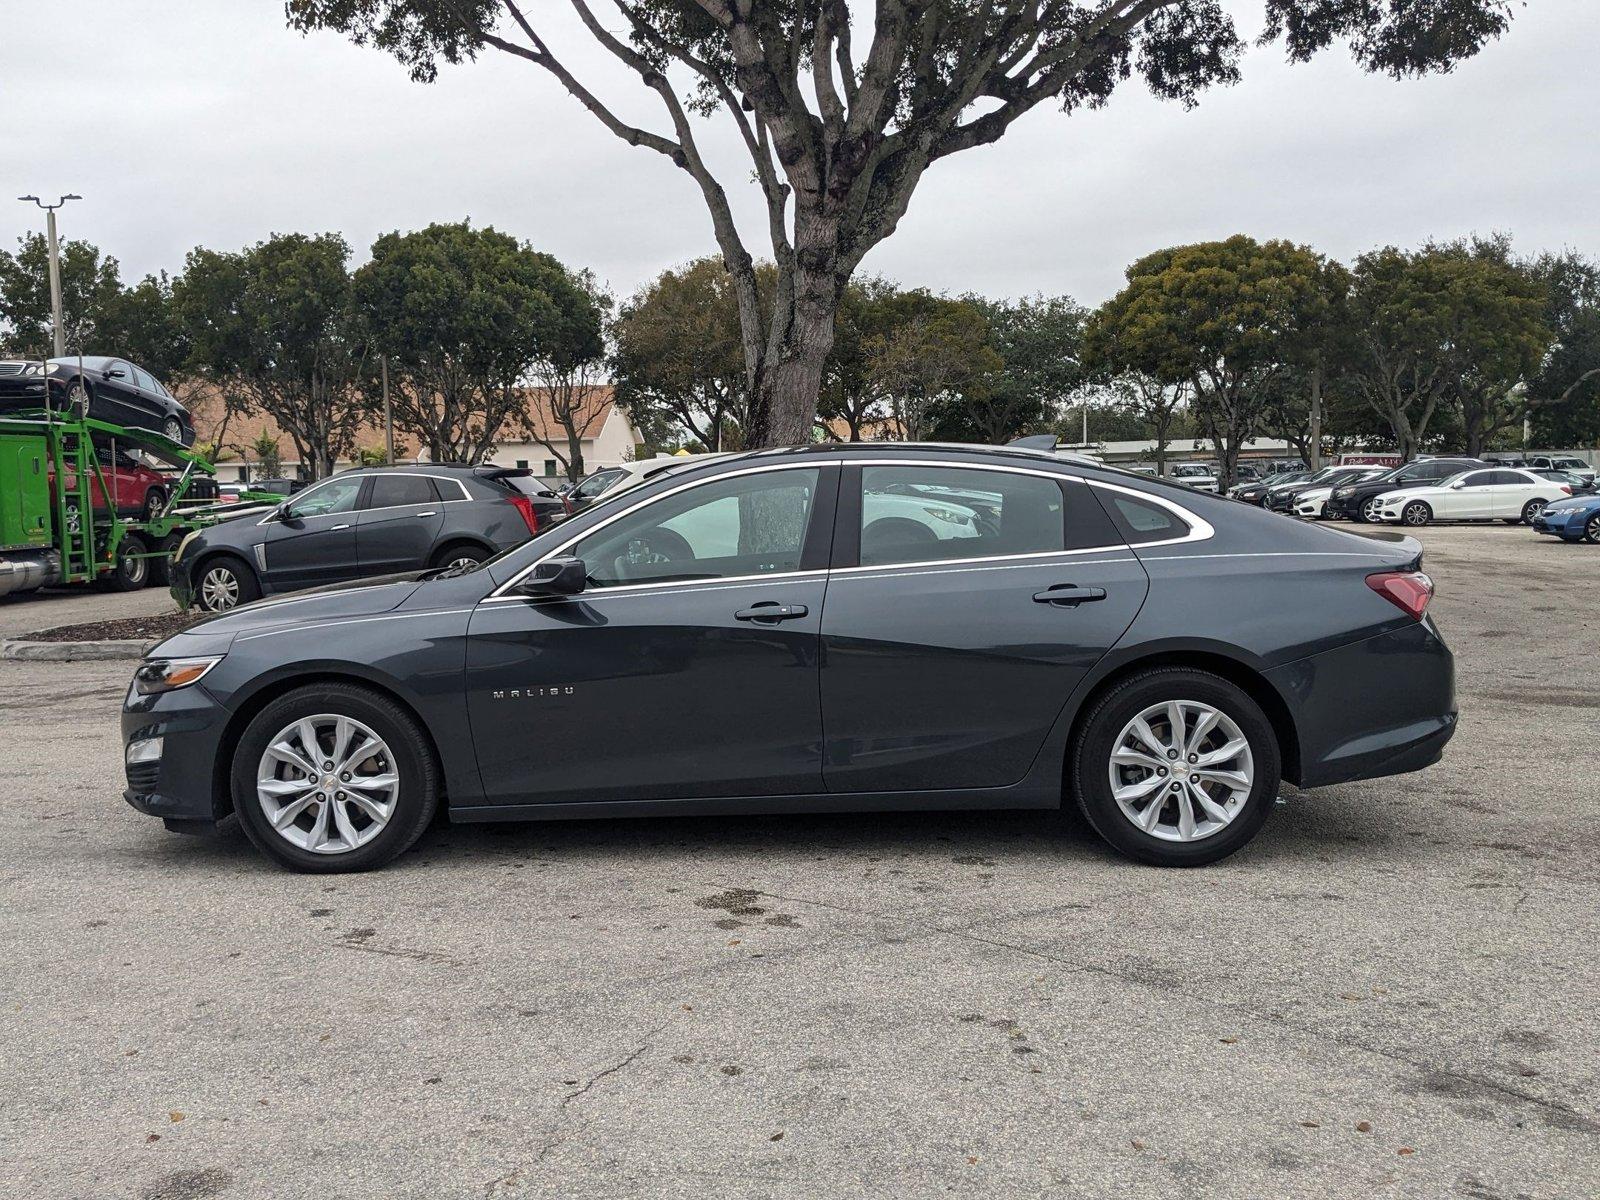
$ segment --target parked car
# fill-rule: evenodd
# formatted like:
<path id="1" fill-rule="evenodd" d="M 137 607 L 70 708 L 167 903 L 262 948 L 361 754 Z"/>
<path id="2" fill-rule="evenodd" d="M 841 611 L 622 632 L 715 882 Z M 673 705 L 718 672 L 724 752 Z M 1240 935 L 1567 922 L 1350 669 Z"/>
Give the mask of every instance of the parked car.
<path id="1" fill-rule="evenodd" d="M 1310 471 L 1282 471 L 1255 482 L 1238 484 L 1229 491 L 1229 497 L 1260 507 L 1265 504 L 1269 492 L 1275 487 L 1286 486 L 1301 482 L 1309 477 Z"/>
<path id="2" fill-rule="evenodd" d="M 1541 469 L 1533 469 L 1533 473 L 1557 483 L 1570 486 L 1574 496 L 1594 493 L 1600 489 L 1600 481 L 1587 479 L 1582 476 L 1559 470 Z"/>
<path id="3" fill-rule="evenodd" d="M 1523 469 L 1493 468 L 1466 471 L 1433 486 L 1387 492 L 1381 495 L 1377 507 L 1381 520 L 1417 527 L 1438 520 L 1503 520 L 1511 524 L 1532 522 L 1549 502 L 1571 494 L 1570 485 L 1560 484 Z"/>
<path id="4" fill-rule="evenodd" d="M 1362 481 L 1350 481 L 1335 488 L 1329 500 L 1329 515 L 1346 518 L 1362 523 L 1379 521 L 1377 498 L 1388 492 L 1434 486 L 1464 471 L 1493 465 L 1480 460 L 1462 457 L 1441 457 L 1416 460 Z"/>
<path id="5" fill-rule="evenodd" d="M 1207 464 L 1195 463 L 1179 463 L 1168 468 L 1168 479 L 1198 491 L 1216 494 L 1220 486 L 1220 481 L 1214 468 Z"/>
<path id="6" fill-rule="evenodd" d="M 664 470 L 493 560 L 455 571 L 374 579 L 230 611 L 163 642 L 139 665 L 122 711 L 128 802 L 177 830 L 202 831 L 233 814 L 262 851 L 295 870 L 323 872 L 374 868 L 411 847 L 443 804 L 455 821 L 701 813 L 1075 807 L 1112 847 L 1145 863 L 1197 865 L 1223 858 L 1251 840 L 1273 808 L 1282 776 L 1304 788 L 1419 769 L 1437 760 L 1456 727 L 1452 658 L 1427 610 L 1432 591 L 1413 538 L 1373 539 L 1274 517 L 1181 487 L 1025 450 L 904 444 L 812 447 L 725 457 Z M 923 537 L 883 526 L 882 496 L 993 496 L 999 515 L 976 535 Z"/>
<path id="7" fill-rule="evenodd" d="M 669 469 L 722 456 L 718 454 L 691 454 L 687 455 L 664 455 L 605 468 L 589 476 L 567 496 L 574 512 L 581 511 L 603 496 L 617 490 L 632 486 L 645 479 Z"/>
<path id="8" fill-rule="evenodd" d="M 1332 476 L 1319 485 L 1297 491 L 1293 504 L 1293 512 L 1299 517 L 1311 519 L 1321 519 L 1329 514 L 1326 507 L 1334 490 L 1342 490 L 1390 473 L 1388 468 L 1373 466 L 1349 468 L 1344 474 Z"/>
<path id="9" fill-rule="evenodd" d="M 118 445 L 115 449 L 108 443 L 96 442 L 93 448 L 100 472 L 90 483 L 91 501 L 96 512 L 108 508 L 106 488 L 110 489 L 111 505 L 119 516 L 151 521 L 162 512 L 171 491 L 171 481 L 168 476 L 152 468 L 135 452 Z M 69 470 L 66 475 L 66 491 L 70 495 L 78 489 L 76 470 Z M 56 495 L 56 477 L 54 465 L 46 467 L 52 503 Z"/>
<path id="10" fill-rule="evenodd" d="M 280 477 L 272 477 L 247 482 L 241 486 L 246 490 L 257 492 L 268 492 L 286 496 L 294 495 L 309 486 L 307 481 L 298 478 Z"/>
<path id="11" fill-rule="evenodd" d="M 1555 470 L 1578 476 L 1590 484 L 1596 481 L 1596 470 L 1592 465 L 1580 458 L 1568 455 L 1534 455 L 1525 461 L 1523 466 L 1536 471 Z"/>
<path id="12" fill-rule="evenodd" d="M 1586 541 L 1591 544 L 1600 544 L 1600 495 L 1591 492 L 1557 500 L 1546 506 L 1531 523 L 1537 532 L 1558 537 L 1569 542 Z"/>
<path id="13" fill-rule="evenodd" d="M 592 473 L 575 485 L 568 487 L 562 494 L 569 500 L 574 512 L 581 511 L 598 499 L 614 486 L 628 478 L 628 472 L 620 467 L 608 467 Z"/>
<path id="14" fill-rule="evenodd" d="M 1362 469 L 1358 467 L 1330 465 L 1318 471 L 1307 474 L 1304 479 L 1293 483 L 1276 485 L 1268 489 L 1263 506 L 1277 512 L 1292 513 L 1295 502 L 1301 492 L 1321 486 L 1335 486 L 1352 473 Z"/>
<path id="15" fill-rule="evenodd" d="M 71 356 L 41 361 L 13 360 L 0 361 L 0 411 L 22 411 L 45 407 L 48 387 L 49 406 L 57 411 L 78 410 L 93 418 L 114 424 L 156 432 L 186 447 L 194 444 L 195 432 L 190 414 L 150 373 L 124 359 L 101 356 Z"/>
<path id="16" fill-rule="evenodd" d="M 568 507 L 545 483 L 521 469 L 426 464 L 345 471 L 305 489 L 262 516 L 259 509 L 192 534 L 178 548 L 171 570 L 171 589 L 181 608 L 194 604 L 211 611 L 224 611 L 266 595 L 426 568 L 463 569 L 521 543 L 567 516 Z"/>

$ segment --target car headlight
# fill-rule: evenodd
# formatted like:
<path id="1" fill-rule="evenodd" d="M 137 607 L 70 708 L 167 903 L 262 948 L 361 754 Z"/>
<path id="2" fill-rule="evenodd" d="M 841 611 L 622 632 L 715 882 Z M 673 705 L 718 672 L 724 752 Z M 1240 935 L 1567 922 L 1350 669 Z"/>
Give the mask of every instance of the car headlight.
<path id="1" fill-rule="evenodd" d="M 207 674 L 224 656 L 217 655 L 204 657 L 165 659 L 153 659 L 142 664 L 135 672 L 134 681 L 135 690 L 141 695 L 155 695 L 187 687 L 197 682 Z"/>
<path id="2" fill-rule="evenodd" d="M 1334 495 L 1340 498 L 1346 498 L 1352 495 L 1355 489 L 1348 487 L 1337 489 Z"/>
<path id="3" fill-rule="evenodd" d="M 172 562 L 176 563 L 181 561 L 189 545 L 199 536 L 200 530 L 196 529 L 191 531 L 185 535 L 179 543 L 172 558 Z"/>

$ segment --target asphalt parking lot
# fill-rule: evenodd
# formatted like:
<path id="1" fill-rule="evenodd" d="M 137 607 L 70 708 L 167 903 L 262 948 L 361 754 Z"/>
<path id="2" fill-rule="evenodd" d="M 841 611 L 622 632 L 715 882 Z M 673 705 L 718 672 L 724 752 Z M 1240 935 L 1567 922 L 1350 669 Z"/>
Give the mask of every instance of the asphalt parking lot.
<path id="1" fill-rule="evenodd" d="M 392 869 L 365 876 L 310 878 L 278 872 L 243 841 L 176 838 L 124 805 L 116 715 L 131 663 L 0 663 L 0 847 L 0 1173 L 27 1197 L 202 1197 L 841 1196 L 1592 1197 L 1600 1193 L 1600 838 L 1600 553 L 1498 525 L 1420 530 L 1440 592 L 1433 609 L 1457 655 L 1463 724 L 1443 763 L 1420 774 L 1287 796 L 1254 844 L 1216 868 L 1162 872 L 1116 860 L 1078 823 L 1022 814 L 647 820 L 436 829 Z M 31 602 L 49 625 L 88 617 L 47 615 L 78 599 Z M 0 604 L 0 628 L 13 633 L 33 615 Z"/>

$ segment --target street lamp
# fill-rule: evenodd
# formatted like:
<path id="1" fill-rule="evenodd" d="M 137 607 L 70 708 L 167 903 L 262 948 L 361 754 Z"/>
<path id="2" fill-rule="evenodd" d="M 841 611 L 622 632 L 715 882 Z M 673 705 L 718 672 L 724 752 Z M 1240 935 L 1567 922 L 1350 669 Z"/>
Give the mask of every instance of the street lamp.
<path id="1" fill-rule="evenodd" d="M 69 201 L 82 200 L 81 195 L 67 194 L 59 197 L 55 204 L 47 204 L 34 194 L 17 198 L 24 202 L 32 202 L 47 212 L 48 271 L 51 296 L 54 351 L 54 356 L 58 358 L 65 356 L 64 325 L 60 273 L 59 252 L 55 213 Z"/>

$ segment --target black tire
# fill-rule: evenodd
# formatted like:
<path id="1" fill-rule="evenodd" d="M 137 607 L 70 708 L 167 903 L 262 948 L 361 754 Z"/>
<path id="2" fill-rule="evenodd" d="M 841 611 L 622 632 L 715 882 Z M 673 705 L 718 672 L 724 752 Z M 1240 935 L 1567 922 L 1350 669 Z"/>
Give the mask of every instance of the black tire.
<path id="1" fill-rule="evenodd" d="M 147 491 L 141 510 L 140 519 L 146 522 L 151 522 L 157 520 L 166 501 L 166 496 L 163 490 L 159 488 L 152 488 Z"/>
<path id="2" fill-rule="evenodd" d="M 1518 522 L 1512 522 L 1531 526 L 1535 520 L 1547 505 L 1547 501 L 1535 498 L 1529 501 L 1524 505 Z"/>
<path id="3" fill-rule="evenodd" d="M 258 599 L 262 593 L 254 572 L 243 560 L 231 555 L 217 555 L 203 560 L 192 570 L 191 583 L 193 590 L 192 604 L 210 612 L 226 612 Z M 225 573 L 233 582 L 233 590 L 230 594 L 225 588 L 208 589 L 206 585 L 215 572 Z M 229 594 L 236 596 L 231 604 L 219 603 L 220 599 Z"/>
<path id="4" fill-rule="evenodd" d="M 1086 714 L 1073 741 L 1069 788 L 1077 807 L 1091 827 L 1112 847 L 1133 860 L 1157 866 L 1188 867 L 1214 863 L 1239 850 L 1257 834 L 1270 812 L 1280 785 L 1281 755 L 1276 734 L 1269 720 L 1251 697 L 1233 683 L 1208 672 L 1184 668 L 1154 668 L 1123 679 L 1098 698 Z M 1166 841 L 1136 827 L 1113 799 L 1108 771 L 1114 744 L 1128 722 L 1147 708 L 1173 699 L 1207 704 L 1231 718 L 1247 741 L 1254 766 L 1253 785 L 1242 807 L 1226 826 L 1207 837 L 1188 842 Z"/>
<path id="5" fill-rule="evenodd" d="M 177 418 L 169 416 L 164 420 L 161 431 L 164 437 L 182 446 L 182 424 Z"/>
<path id="6" fill-rule="evenodd" d="M 1401 524 L 1410 527 L 1420 527 L 1428 525 L 1433 520 L 1433 509 L 1425 502 L 1419 500 L 1407 503 L 1403 508 L 1401 514 Z"/>
<path id="7" fill-rule="evenodd" d="M 1381 523 L 1382 519 L 1379 510 L 1378 497 L 1372 497 L 1359 504 L 1354 513 L 1354 519 L 1361 523 Z"/>
<path id="8" fill-rule="evenodd" d="M 1600 544 L 1600 512 L 1596 512 L 1586 524 L 1583 536 L 1584 540 L 1591 544 Z"/>
<path id="9" fill-rule="evenodd" d="M 445 546 L 435 552 L 430 562 L 430 567 L 436 569 L 462 562 L 481 563 L 491 557 L 491 553 L 475 543 L 456 542 Z"/>
<path id="10" fill-rule="evenodd" d="M 156 543 L 156 549 L 161 552 L 161 557 L 150 559 L 150 582 L 152 586 L 166 587 L 171 583 L 171 556 L 185 535 L 180 532 L 168 535 Z"/>
<path id="11" fill-rule="evenodd" d="M 142 589 L 150 583 L 150 558 L 138 557 L 149 552 L 149 545 L 143 537 L 136 533 L 125 533 L 119 544 L 116 563 L 112 571 L 99 580 L 106 590 L 116 592 L 129 592 Z"/>
<path id="12" fill-rule="evenodd" d="M 233 750 L 230 774 L 235 813 L 253 844 L 284 867 L 300 872 L 321 874 L 365 871 L 383 866 L 413 846 L 437 812 L 440 791 L 439 772 L 427 734 L 407 711 L 385 695 L 353 683 L 319 683 L 296 688 L 268 704 L 248 725 Z M 339 854 L 321 854 L 296 846 L 274 831 L 260 805 L 255 782 L 256 768 L 271 739 L 296 720 L 321 713 L 351 717 L 365 724 L 389 746 L 391 768 L 399 777 L 399 791 L 386 826 L 371 841 Z"/>

